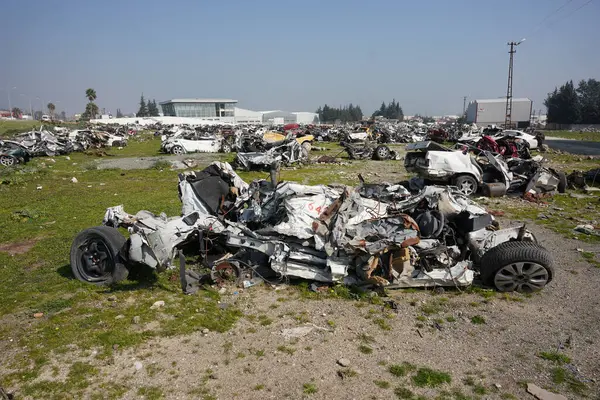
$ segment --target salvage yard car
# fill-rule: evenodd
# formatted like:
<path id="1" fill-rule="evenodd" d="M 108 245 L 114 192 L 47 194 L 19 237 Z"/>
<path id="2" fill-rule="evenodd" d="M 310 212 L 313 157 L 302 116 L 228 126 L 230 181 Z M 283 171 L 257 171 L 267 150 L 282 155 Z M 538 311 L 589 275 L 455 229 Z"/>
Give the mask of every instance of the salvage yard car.
<path id="1" fill-rule="evenodd" d="M 524 225 L 500 230 L 494 217 L 467 197 L 450 187 L 428 186 L 413 195 L 400 184 L 362 184 L 356 188 L 339 185 L 308 186 L 290 182 L 256 180 L 249 184 L 243 181 L 227 163 L 214 162 L 204 170 L 180 174 L 178 190 L 183 209 L 179 218 L 140 211 L 134 215 L 127 213 L 121 205 L 106 209 L 102 226 L 86 229 L 76 236 L 71 247 L 70 261 L 73 274 L 82 281 L 97 284 L 109 284 L 125 278 L 131 269 L 142 264 L 160 271 L 179 266 L 182 289 L 187 293 L 196 292 L 207 279 L 220 284 L 227 280 L 247 288 L 261 279 L 296 278 L 319 282 L 389 288 L 424 287 L 464 287 L 472 284 L 477 275 L 484 284 L 502 291 L 530 292 L 542 289 L 552 280 L 554 273 L 550 254 Z M 187 269 L 186 256 L 200 257 L 200 264 L 211 268 L 208 275 Z M 119 227 L 128 229 L 129 239 L 120 234 Z"/>
<path id="2" fill-rule="evenodd" d="M 183 154 L 197 152 L 202 152 L 215 153 L 220 152 L 227 153 L 232 151 L 231 144 L 221 136 L 212 135 L 201 135 L 193 131 L 191 132 L 181 132 L 169 137 L 165 137 L 161 144 L 161 152 L 170 153 L 178 155 Z"/>
<path id="3" fill-rule="evenodd" d="M 508 192 L 521 192 L 535 196 L 557 191 L 563 193 L 566 189 L 566 177 L 563 172 L 544 167 L 541 155 L 534 159 L 525 160 L 518 158 L 509 158 L 506 162 L 502 156 L 488 151 L 462 146 L 458 149 L 453 150 L 434 142 L 417 142 L 406 146 L 407 152 L 405 159 L 405 167 L 407 171 L 415 173 L 422 178 L 435 183 L 450 184 L 456 186 L 460 192 L 466 195 L 472 195 L 481 189 L 487 196 L 501 196 Z M 473 155 L 469 150 L 477 152 Z"/>
<path id="4" fill-rule="evenodd" d="M 16 142 L 12 141 L 0 141 L 0 165 L 7 167 L 13 166 L 17 164 L 24 163 L 28 162 L 31 156 L 27 149 L 20 144 Z"/>

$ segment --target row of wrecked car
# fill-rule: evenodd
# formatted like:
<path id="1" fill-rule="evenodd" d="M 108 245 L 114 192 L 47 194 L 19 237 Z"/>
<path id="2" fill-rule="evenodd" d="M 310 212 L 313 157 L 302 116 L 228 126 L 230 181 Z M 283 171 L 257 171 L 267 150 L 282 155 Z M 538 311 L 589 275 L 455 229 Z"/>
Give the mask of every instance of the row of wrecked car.
<path id="1" fill-rule="evenodd" d="M 83 151 L 92 148 L 113 147 L 123 147 L 127 145 L 128 138 L 129 134 L 124 130 L 111 132 L 94 130 L 93 129 L 71 130 L 59 127 L 55 127 L 53 132 L 48 131 L 42 126 L 39 130 L 35 130 L 23 133 L 15 136 L 9 140 L 0 140 L 0 165 L 7 167 L 26 162 L 33 157 L 64 155 L 72 152 Z"/>
<path id="2" fill-rule="evenodd" d="M 222 153 L 237 152 L 234 166 L 238 169 L 248 170 L 257 169 L 268 169 L 275 164 L 286 165 L 307 161 L 314 139 L 307 131 L 294 124 L 283 127 L 282 131 L 269 130 L 265 127 L 232 129 L 229 127 L 217 130 L 213 129 L 207 130 L 200 128 L 193 129 L 180 127 L 173 130 L 163 131 L 161 135 L 161 152 L 179 155 L 194 152 Z"/>
<path id="3" fill-rule="evenodd" d="M 227 163 L 215 162 L 201 171 L 180 174 L 177 190 L 182 204 L 182 215 L 173 217 L 141 211 L 131 215 L 120 206 L 107 208 L 102 226 L 89 228 L 78 234 L 71 247 L 70 260 L 73 273 L 80 280 L 96 284 L 110 284 L 126 278 L 130 270 L 144 266 L 158 270 L 179 268 L 182 290 L 192 294 L 206 281 L 221 284 L 227 281 L 246 287 L 265 281 L 272 282 L 295 278 L 328 284 L 337 283 L 361 288 L 450 287 L 465 287 L 477 280 L 500 291 L 534 291 L 544 288 L 553 278 L 552 258 L 525 226 L 501 229 L 491 214 L 453 187 L 429 185 L 413 191 L 401 184 L 371 184 L 362 182 L 356 187 L 333 184 L 310 186 L 289 182 L 277 182 L 274 174 L 267 180 L 243 181 Z M 127 228 L 128 238 L 124 237 L 117 228 Z M 192 257 L 198 261 L 192 265 L 187 261 Z"/>

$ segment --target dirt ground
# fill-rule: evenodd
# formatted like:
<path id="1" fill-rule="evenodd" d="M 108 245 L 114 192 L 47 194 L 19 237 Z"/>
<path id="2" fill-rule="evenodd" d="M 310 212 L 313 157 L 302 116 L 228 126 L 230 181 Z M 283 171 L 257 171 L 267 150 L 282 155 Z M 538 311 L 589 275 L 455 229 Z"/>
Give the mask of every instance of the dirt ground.
<path id="1" fill-rule="evenodd" d="M 133 350 L 114 350 L 112 356 L 102 360 L 93 352 L 83 359 L 78 352 L 54 355 L 39 379 L 48 379 L 53 366 L 61 371 L 52 379 L 60 380 L 66 373 L 61 366 L 77 360 L 88 362 L 100 370 L 87 392 L 101 397 L 106 387 L 123 386 L 122 398 L 133 398 L 200 399 L 294 399 L 303 398 L 326 399 L 378 399 L 409 398 L 406 389 L 423 398 L 484 398 L 489 399 L 530 398 L 522 386 L 526 381 L 563 393 L 569 398 L 599 398 L 600 362 L 600 298 L 594 295 L 600 285 L 600 273 L 580 258 L 577 249 L 595 250 L 574 240 L 569 240 L 536 226 L 531 226 L 540 242 L 551 251 L 555 259 L 555 280 L 544 290 L 531 296 L 511 295 L 505 296 L 489 291 L 447 291 L 443 293 L 394 291 L 391 298 L 397 303 L 397 311 L 384 306 L 380 300 L 371 302 L 336 299 L 309 299 L 295 286 L 253 287 L 244 291 L 228 286 L 221 301 L 222 307 L 238 307 L 245 314 L 230 332 L 222 333 L 197 331 L 191 335 L 151 340 Z M 436 387 L 419 388 L 411 378 L 415 371 L 399 377 L 389 373 L 390 365 L 405 363 L 449 373 L 452 382 Z M 554 384 L 552 376 L 556 368 L 574 372 L 588 389 L 579 394 L 566 383 Z M 541 352 L 557 352 L 570 358 L 570 362 L 563 366 L 539 356 Z M 287 328 L 308 327 L 303 337 L 287 338 L 281 333 Z M 151 329 L 153 321 L 143 321 L 147 329 Z"/>

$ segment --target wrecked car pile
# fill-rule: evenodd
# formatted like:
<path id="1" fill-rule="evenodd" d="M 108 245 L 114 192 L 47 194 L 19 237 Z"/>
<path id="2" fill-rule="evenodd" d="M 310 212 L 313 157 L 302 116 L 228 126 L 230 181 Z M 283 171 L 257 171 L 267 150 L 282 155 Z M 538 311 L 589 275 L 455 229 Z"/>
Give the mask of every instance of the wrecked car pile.
<path id="1" fill-rule="evenodd" d="M 306 146 L 300 144 L 297 139 L 291 138 L 287 138 L 277 142 L 265 142 L 260 146 L 265 150 L 250 152 L 238 152 L 234 161 L 234 168 L 248 171 L 256 169 L 260 170 L 276 168 L 277 164 L 287 166 L 294 164 L 308 161 L 309 154 Z"/>
<path id="2" fill-rule="evenodd" d="M 107 208 L 103 226 L 83 230 L 74 240 L 70 254 L 73 273 L 79 280 L 99 284 L 111 283 L 125 278 L 131 268 L 140 263 L 160 271 L 171 267 L 178 255 L 182 288 L 187 293 L 195 292 L 203 280 L 217 281 L 231 280 L 247 288 L 262 280 L 296 278 L 328 283 L 339 282 L 347 285 L 380 286 L 391 288 L 471 285 L 478 272 L 483 282 L 502 291 L 537 291 L 551 281 L 553 273 L 551 256 L 525 227 L 499 229 L 493 217 L 467 197 L 452 188 L 428 186 L 415 195 L 401 185 L 363 184 L 356 188 L 339 185 L 309 186 L 286 182 L 258 180 L 247 185 L 227 163 L 214 162 L 203 171 L 181 174 L 179 178 L 179 193 L 182 205 L 182 217 L 170 217 L 141 211 L 134 215 L 125 212 L 122 206 Z M 197 256 L 210 273 L 202 275 L 186 269 L 186 254 Z M 122 236 L 117 227 L 128 228 L 129 240 Z"/>
<path id="3" fill-rule="evenodd" d="M 3 153 L 2 165 L 8 166 L 13 165 L 19 162 L 23 163 L 28 161 L 30 157 L 63 155 L 76 151 L 83 151 L 91 148 L 114 147 L 122 147 L 127 145 L 128 138 L 126 133 L 122 132 L 108 133 L 110 132 L 98 131 L 89 129 L 68 131 L 64 128 L 56 128 L 54 133 L 47 130 L 42 126 L 39 131 L 32 131 L 23 133 L 16 136 L 12 140 L 2 142 Z"/>
<path id="4" fill-rule="evenodd" d="M 464 195 L 471 195 L 481 190 L 484 195 L 492 197 L 501 196 L 507 193 L 522 193 L 526 199 L 537 200 L 555 191 L 562 193 L 566 190 L 567 181 L 564 173 L 544 166 L 544 160 L 540 155 L 530 159 L 512 158 L 505 160 L 502 155 L 488 151 L 459 145 L 457 149 L 451 149 L 435 142 L 419 142 L 407 145 L 407 154 L 405 158 L 405 168 L 430 182 L 455 185 Z"/>

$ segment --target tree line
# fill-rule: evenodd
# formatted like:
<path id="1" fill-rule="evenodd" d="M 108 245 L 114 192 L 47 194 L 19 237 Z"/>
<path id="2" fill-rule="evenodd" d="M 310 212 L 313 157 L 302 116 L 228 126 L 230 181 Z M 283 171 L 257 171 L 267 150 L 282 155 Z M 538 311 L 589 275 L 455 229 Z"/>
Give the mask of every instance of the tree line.
<path id="1" fill-rule="evenodd" d="M 360 106 L 355 106 L 350 103 L 350 104 L 339 108 L 331 107 L 326 104 L 322 107 L 320 107 L 315 111 L 319 115 L 319 119 L 321 123 L 332 123 L 338 120 L 342 122 L 350 122 L 359 121 L 363 119 L 363 114 Z"/>
<path id="2" fill-rule="evenodd" d="M 549 93 L 544 103 L 547 109 L 547 120 L 549 123 L 570 124 L 600 124 L 600 81 L 593 79 L 581 80 L 576 88 L 572 80 L 567 82 L 559 88 L 555 88 L 553 92 Z"/>
<path id="3" fill-rule="evenodd" d="M 145 101 L 143 94 L 141 96 L 138 112 L 136 113 L 136 117 L 148 117 L 159 116 L 159 112 L 156 100 L 151 100 Z"/>
<path id="4" fill-rule="evenodd" d="M 403 111 L 400 105 L 393 99 L 390 103 L 386 105 L 383 101 L 380 108 L 373 113 L 371 117 L 383 117 L 387 119 L 396 119 L 402 121 L 404 117 Z"/>

